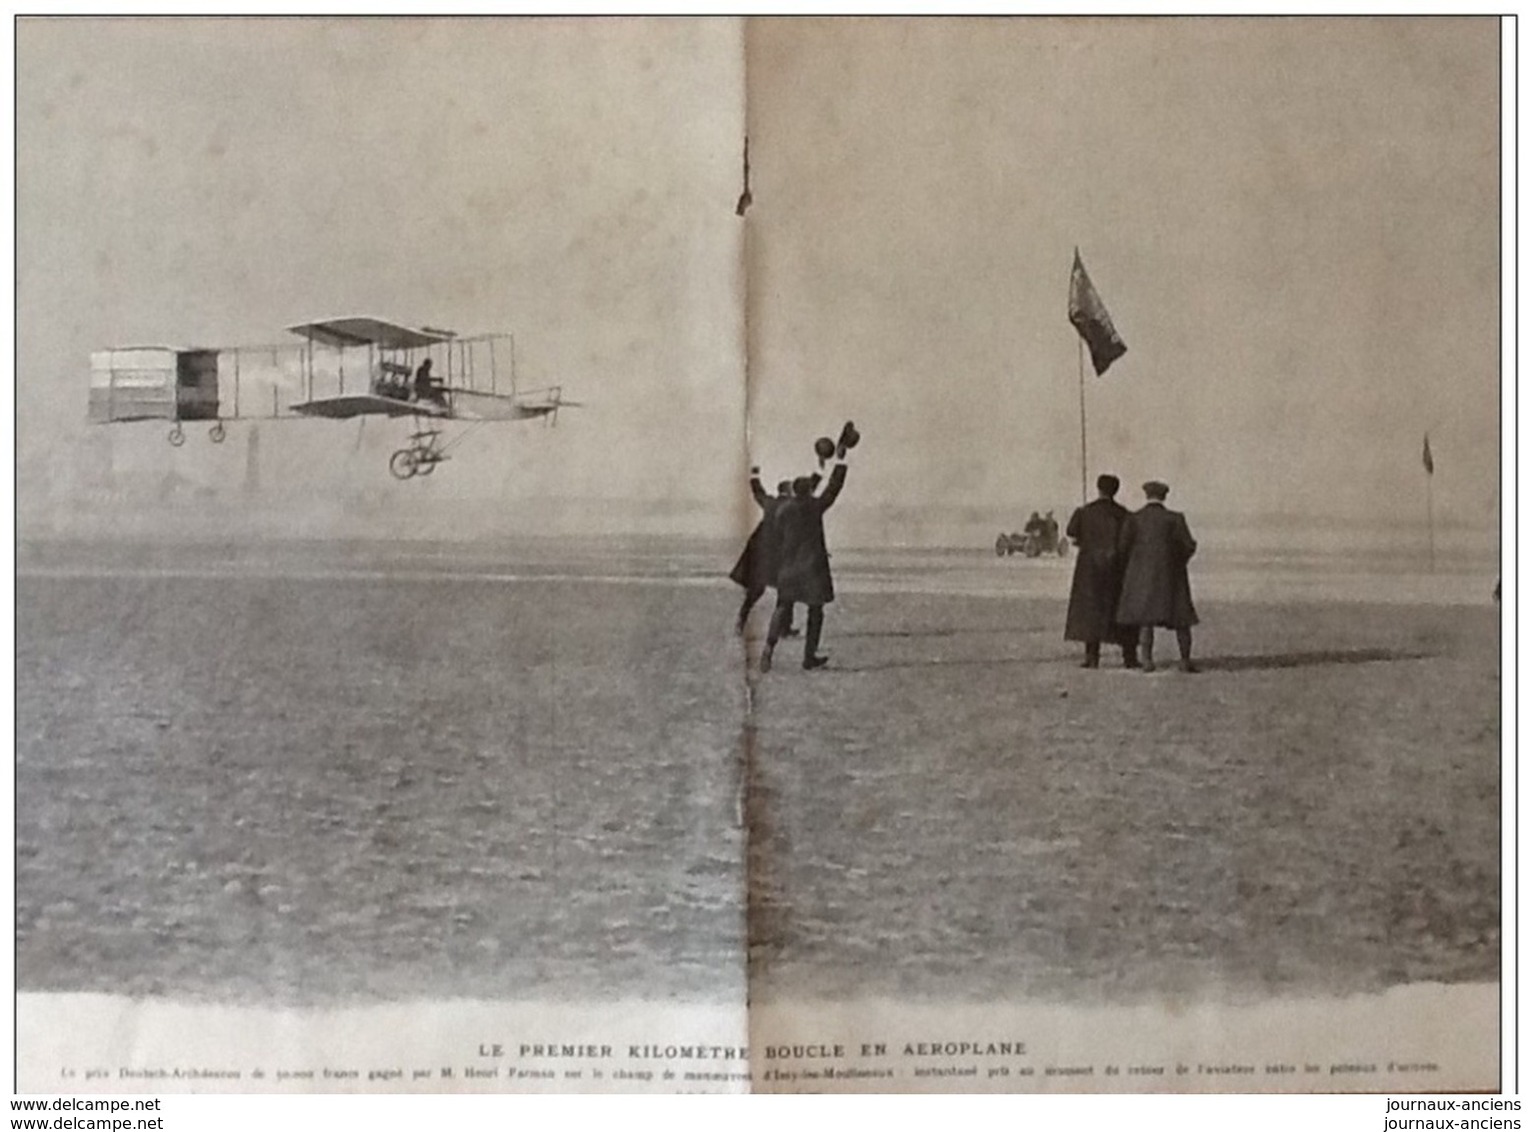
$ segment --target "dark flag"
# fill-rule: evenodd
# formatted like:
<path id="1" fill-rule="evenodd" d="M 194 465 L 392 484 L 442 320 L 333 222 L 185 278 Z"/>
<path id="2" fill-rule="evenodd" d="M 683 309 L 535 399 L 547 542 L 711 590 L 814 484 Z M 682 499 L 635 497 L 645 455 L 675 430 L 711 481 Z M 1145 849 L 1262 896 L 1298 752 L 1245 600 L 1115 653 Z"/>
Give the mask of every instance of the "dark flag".
<path id="1" fill-rule="evenodd" d="M 1429 441 L 1429 435 L 1427 432 L 1424 439 L 1422 458 L 1423 465 L 1425 470 L 1429 476 L 1434 476 L 1434 462 Z"/>
<path id="2" fill-rule="evenodd" d="M 1103 375 L 1112 363 L 1127 351 L 1087 273 L 1076 248 L 1070 284 L 1068 318 L 1088 347 L 1097 376 Z"/>

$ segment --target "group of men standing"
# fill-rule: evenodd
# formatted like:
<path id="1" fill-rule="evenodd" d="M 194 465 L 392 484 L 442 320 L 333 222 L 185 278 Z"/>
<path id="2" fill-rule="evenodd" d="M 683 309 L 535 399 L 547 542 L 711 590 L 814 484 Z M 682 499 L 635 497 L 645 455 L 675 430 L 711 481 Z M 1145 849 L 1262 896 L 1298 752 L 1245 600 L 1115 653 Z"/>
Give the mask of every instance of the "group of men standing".
<path id="1" fill-rule="evenodd" d="M 1144 483 L 1145 506 L 1132 514 L 1115 500 L 1121 481 L 1109 474 L 1097 478 L 1098 498 L 1074 511 L 1065 532 L 1078 548 L 1066 618 L 1065 638 L 1085 644 L 1084 668 L 1099 668 L 1103 641 L 1120 646 L 1126 668 L 1155 672 L 1154 632 L 1159 626 L 1175 630 L 1182 672 L 1198 672 L 1192 657 L 1192 627 L 1198 623 L 1189 585 L 1188 563 L 1198 548 L 1183 514 L 1166 508 L 1169 486 L 1157 480 Z M 848 454 L 861 438 L 849 421 L 835 442 L 823 437 L 814 445 L 821 472 L 778 483 L 775 497 L 762 485 L 759 466 L 751 469 L 750 489 L 763 514 L 729 576 L 746 591 L 736 618 L 736 632 L 742 635 L 753 607 L 770 587 L 778 593 L 760 663 L 761 672 L 770 672 L 775 649 L 782 638 L 796 635 L 792 620 L 797 603 L 808 607 L 802 666 L 806 671 L 823 667 L 828 659 L 819 653 L 825 608 L 836 597 L 822 518 L 845 487 Z"/>
<path id="2" fill-rule="evenodd" d="M 775 648 L 783 637 L 795 635 L 792 623 L 795 606 L 800 603 L 808 608 L 802 667 L 813 671 L 829 662 L 819 651 L 826 605 L 834 601 L 834 588 L 822 518 L 840 494 L 846 480 L 848 455 L 861 438 L 852 422 L 846 422 L 837 441 L 822 437 L 814 446 L 821 472 L 779 483 L 776 497 L 769 494 L 761 483 L 759 466 L 751 468 L 751 492 L 764 513 L 729 576 L 746 590 L 736 621 L 736 633 L 743 634 L 750 611 L 768 588 L 776 588 L 777 598 L 760 663 L 761 672 L 770 672 Z"/>
<path id="3" fill-rule="evenodd" d="M 1147 501 L 1142 509 L 1131 513 L 1114 499 L 1121 483 L 1115 475 L 1102 475 L 1097 479 L 1098 498 L 1075 511 L 1065 530 L 1078 549 L 1066 620 L 1065 638 L 1085 644 L 1084 668 L 1099 668 L 1102 642 L 1120 645 L 1125 667 L 1154 672 L 1154 629 L 1161 626 L 1175 630 L 1180 654 L 1180 669 L 1186 673 L 1198 670 L 1192 658 L 1192 627 L 1199 622 L 1191 597 L 1187 564 L 1198 548 L 1183 515 L 1164 506 L 1170 490 L 1162 481 L 1149 481 L 1142 486 Z"/>

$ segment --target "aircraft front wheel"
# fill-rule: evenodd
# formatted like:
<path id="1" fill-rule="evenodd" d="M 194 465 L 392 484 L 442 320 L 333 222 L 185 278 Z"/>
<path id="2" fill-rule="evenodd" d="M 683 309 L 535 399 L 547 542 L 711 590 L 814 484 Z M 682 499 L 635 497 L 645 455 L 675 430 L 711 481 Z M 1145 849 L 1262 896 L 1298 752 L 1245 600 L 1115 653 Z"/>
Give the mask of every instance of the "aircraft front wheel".
<path id="1" fill-rule="evenodd" d="M 184 431 L 178 421 L 169 434 L 168 439 L 170 444 L 175 447 L 179 447 L 183 445 L 185 441 Z"/>
<path id="2" fill-rule="evenodd" d="M 408 449 L 402 449 L 397 451 L 392 455 L 389 466 L 391 472 L 397 479 L 405 480 L 414 476 L 418 469 L 417 460 L 414 452 Z"/>

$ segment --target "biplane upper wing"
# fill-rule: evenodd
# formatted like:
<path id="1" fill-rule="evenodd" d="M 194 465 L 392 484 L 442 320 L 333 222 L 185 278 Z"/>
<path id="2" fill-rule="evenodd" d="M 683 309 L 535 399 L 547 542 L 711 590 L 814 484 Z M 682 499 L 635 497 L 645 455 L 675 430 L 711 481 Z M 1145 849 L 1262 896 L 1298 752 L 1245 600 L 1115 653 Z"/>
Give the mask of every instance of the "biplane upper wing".
<path id="1" fill-rule="evenodd" d="M 406 401 L 373 394 L 355 394 L 314 399 L 289 406 L 292 412 L 304 416 L 334 419 L 346 419 L 370 415 L 382 415 L 390 417 L 413 416 L 447 417 L 451 415 L 447 410 L 436 404 L 420 401 Z"/>
<path id="2" fill-rule="evenodd" d="M 291 333 L 332 348 L 349 348 L 374 345 L 384 349 L 417 349 L 453 340 L 456 336 L 452 332 L 433 329 L 416 329 L 368 316 L 356 316 L 323 320 L 288 327 Z"/>

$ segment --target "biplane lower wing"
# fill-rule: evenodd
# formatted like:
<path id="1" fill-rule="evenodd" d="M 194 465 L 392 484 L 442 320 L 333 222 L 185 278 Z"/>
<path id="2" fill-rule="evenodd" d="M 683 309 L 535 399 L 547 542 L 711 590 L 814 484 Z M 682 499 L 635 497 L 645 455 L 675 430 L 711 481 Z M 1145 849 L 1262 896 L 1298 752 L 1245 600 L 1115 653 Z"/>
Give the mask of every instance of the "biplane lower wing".
<path id="1" fill-rule="evenodd" d="M 412 416 L 448 417 L 450 413 L 441 406 L 429 402 L 407 401 L 374 394 L 355 394 L 315 399 L 290 406 L 291 412 L 304 416 L 333 419 L 348 419 L 361 416 L 380 415 L 391 417 Z"/>

